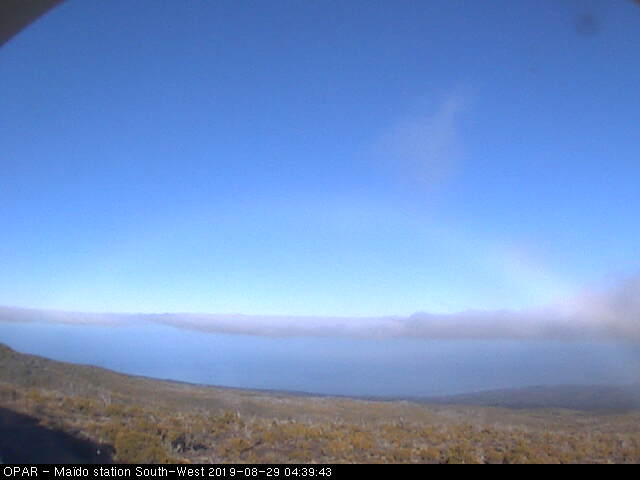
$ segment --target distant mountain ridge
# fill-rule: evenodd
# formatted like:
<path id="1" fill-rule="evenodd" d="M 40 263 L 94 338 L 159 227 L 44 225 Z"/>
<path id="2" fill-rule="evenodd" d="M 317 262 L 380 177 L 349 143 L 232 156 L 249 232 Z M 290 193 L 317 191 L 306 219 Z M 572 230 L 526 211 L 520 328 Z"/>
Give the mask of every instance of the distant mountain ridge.
<path id="1" fill-rule="evenodd" d="M 561 408 L 575 410 L 619 410 L 623 411 L 640 409 L 640 385 L 616 386 L 612 385 L 594 385 L 590 386 L 574 385 L 558 385 L 556 386 L 534 386 L 521 388 L 501 389 L 445 396 L 423 397 L 412 397 L 407 399 L 419 403 L 433 405 L 453 405 L 501 407 L 521 409 L 542 408 Z"/>

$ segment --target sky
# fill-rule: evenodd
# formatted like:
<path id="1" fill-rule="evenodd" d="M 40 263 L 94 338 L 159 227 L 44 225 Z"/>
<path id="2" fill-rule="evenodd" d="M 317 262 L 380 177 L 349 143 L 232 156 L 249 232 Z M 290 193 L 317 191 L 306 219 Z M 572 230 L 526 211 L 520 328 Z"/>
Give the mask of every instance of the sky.
<path id="1" fill-rule="evenodd" d="M 557 0 L 475 2 L 471 1 L 188 1 L 66 1 L 1 47 L 0 56 L 0 306 L 93 312 L 184 312 L 224 314 L 363 317 L 456 314 L 467 311 L 528 311 L 571 302 L 588 292 L 630 282 L 637 287 L 640 268 L 640 165 L 636 126 L 640 124 L 640 8 L 633 1 Z"/>

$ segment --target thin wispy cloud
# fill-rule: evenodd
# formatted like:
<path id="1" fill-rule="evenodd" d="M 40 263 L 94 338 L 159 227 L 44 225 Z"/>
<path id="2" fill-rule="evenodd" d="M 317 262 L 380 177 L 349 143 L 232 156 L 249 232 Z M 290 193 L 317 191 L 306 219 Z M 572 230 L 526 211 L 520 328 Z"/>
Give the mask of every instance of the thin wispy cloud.
<path id="1" fill-rule="evenodd" d="M 423 115 L 398 121 L 394 124 L 380 137 L 375 146 L 375 151 L 384 166 L 405 181 L 418 182 L 424 186 L 433 187 L 443 183 L 459 170 L 463 150 L 460 129 L 460 119 L 467 109 L 467 102 L 460 94 L 450 94 L 441 100 L 435 110 Z"/>
<path id="2" fill-rule="evenodd" d="M 32 321 L 79 324 L 123 325 L 144 323 L 166 325 L 209 333 L 237 334 L 274 337 L 395 338 L 435 339 L 532 340 L 559 340 L 570 341 L 589 340 L 640 341 L 640 274 L 625 280 L 605 291 L 587 293 L 557 305 L 542 308 L 521 310 L 468 311 L 450 314 L 416 313 L 408 317 L 394 316 L 361 318 L 341 317 L 279 316 L 205 314 L 91 314 L 0 307 L 0 321 Z"/>

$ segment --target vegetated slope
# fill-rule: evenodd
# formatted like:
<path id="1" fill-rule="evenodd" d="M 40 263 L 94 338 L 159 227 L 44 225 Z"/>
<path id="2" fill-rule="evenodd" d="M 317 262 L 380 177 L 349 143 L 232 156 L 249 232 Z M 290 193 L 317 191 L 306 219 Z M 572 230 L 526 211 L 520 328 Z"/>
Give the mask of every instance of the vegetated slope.
<path id="1" fill-rule="evenodd" d="M 420 405 L 404 401 L 384 402 L 325 397 L 309 397 L 201 386 L 129 376 L 94 367 L 58 362 L 16 352 L 0 345 L 0 406 L 11 411 L 31 415 L 42 426 L 97 443 L 113 446 L 116 461 L 152 463 L 171 462 L 457 462 L 513 463 L 517 462 L 640 462 L 640 433 L 637 428 L 640 412 L 600 413 L 545 409 L 530 410 L 464 406 Z"/>

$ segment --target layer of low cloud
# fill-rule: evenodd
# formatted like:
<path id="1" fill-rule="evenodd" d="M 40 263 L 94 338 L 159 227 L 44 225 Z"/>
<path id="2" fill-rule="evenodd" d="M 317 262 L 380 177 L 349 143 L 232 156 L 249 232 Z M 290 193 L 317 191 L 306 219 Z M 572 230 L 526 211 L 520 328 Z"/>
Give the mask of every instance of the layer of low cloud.
<path id="1" fill-rule="evenodd" d="M 395 316 L 362 318 L 338 317 L 272 316 L 204 314 L 106 314 L 52 311 L 4 307 L 0 308 L 0 321 L 23 322 L 47 322 L 73 324 L 123 325 L 144 323 L 159 324 L 211 333 L 238 334 L 277 337 L 322 337 L 449 339 L 578 340 L 593 340 L 640 341 L 640 275 L 627 279 L 606 290 L 586 293 L 556 306 L 518 311 L 470 311 L 448 314 L 417 313 L 407 317 Z"/>

